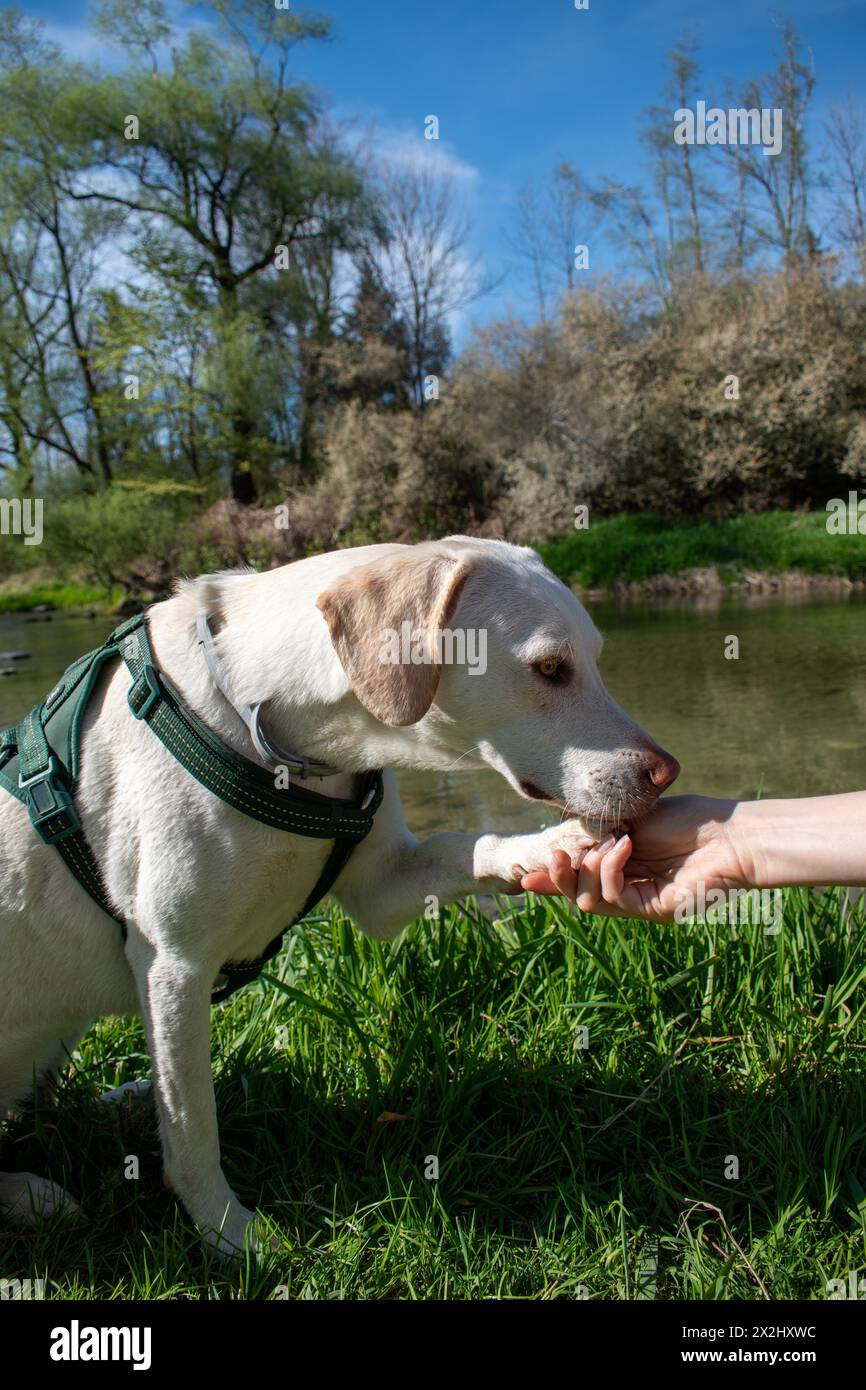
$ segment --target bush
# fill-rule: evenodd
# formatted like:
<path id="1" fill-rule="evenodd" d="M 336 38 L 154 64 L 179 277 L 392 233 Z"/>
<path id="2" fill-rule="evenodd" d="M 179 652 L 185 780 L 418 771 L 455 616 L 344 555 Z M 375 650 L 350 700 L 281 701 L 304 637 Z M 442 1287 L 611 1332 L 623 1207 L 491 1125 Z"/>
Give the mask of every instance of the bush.
<path id="1" fill-rule="evenodd" d="M 576 504 L 590 504 L 596 517 L 646 510 L 668 517 L 698 513 L 721 518 L 741 511 L 820 506 L 862 477 L 866 455 L 866 304 L 862 291 L 836 286 L 821 268 L 747 281 L 696 282 L 667 316 L 648 316 L 644 292 L 626 293 L 603 284 L 570 297 L 553 323 L 531 329 L 517 322 L 500 323 L 482 332 L 455 371 L 455 399 L 508 479 L 507 491 L 497 495 L 498 518 L 510 538 L 523 539 L 570 530 Z"/>
<path id="2" fill-rule="evenodd" d="M 166 480 L 154 482 L 119 481 L 95 494 L 81 494 L 54 502 L 46 500 L 42 555 L 49 562 L 57 576 L 82 578 L 110 591 L 120 586 L 132 598 L 166 593 L 190 544 L 185 529 L 201 501 L 198 487 Z"/>

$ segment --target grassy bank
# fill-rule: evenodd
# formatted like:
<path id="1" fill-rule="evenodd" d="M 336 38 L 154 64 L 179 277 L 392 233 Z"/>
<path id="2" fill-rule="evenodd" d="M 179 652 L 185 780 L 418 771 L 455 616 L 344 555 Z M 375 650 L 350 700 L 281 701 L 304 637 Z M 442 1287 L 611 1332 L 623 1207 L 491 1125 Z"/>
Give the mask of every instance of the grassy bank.
<path id="1" fill-rule="evenodd" d="M 547 564 L 566 582 L 587 589 L 646 584 L 649 590 L 659 576 L 683 576 L 702 571 L 704 586 L 709 572 L 723 584 L 734 586 L 746 575 L 803 575 L 815 580 L 866 581 L 866 535 L 831 536 L 826 529 L 826 513 L 775 512 L 741 516 L 722 521 L 683 518 L 668 519 L 651 515 L 627 515 L 591 522 L 589 529 L 535 545 Z M 109 612 L 123 597 L 123 588 L 109 590 L 83 581 L 55 579 L 34 573 L 0 582 L 0 612 L 26 611 L 43 604 L 60 611 L 90 608 Z M 260 567 L 267 567 L 267 557 L 259 557 Z"/>
<path id="2" fill-rule="evenodd" d="M 49 1174 L 81 1199 L 92 1221 L 87 1231 L 3 1238 L 6 1277 L 47 1277 L 52 1297 L 272 1296 L 282 1284 L 292 1297 L 393 1299 L 510 1297 L 824 1299 L 827 1281 L 866 1265 L 866 1000 L 866 922 L 846 931 L 835 891 L 819 904 L 802 891 L 788 893 L 782 932 L 766 936 L 761 925 L 660 927 L 581 916 L 564 903 L 531 899 L 491 930 L 474 908 L 447 911 L 440 923 L 418 923 L 393 946 L 366 941 L 335 913 L 313 916 L 275 963 L 282 986 L 257 984 L 214 1013 L 214 1062 L 224 1166 L 241 1199 L 270 1213 L 281 1247 L 258 1268 L 231 1272 L 203 1253 L 190 1224 L 161 1184 L 157 1142 L 148 1101 L 114 1117 L 91 1094 L 147 1071 L 143 1034 L 135 1021 L 107 1020 L 87 1036 L 55 1111 L 25 1115 L 11 1144 L 14 1165 Z M 129 1153 L 141 1159 L 140 1181 L 122 1176 Z M 424 1176 L 432 1155 L 439 1159 L 439 1179 Z"/>
<path id="3" fill-rule="evenodd" d="M 43 606 L 59 611 L 75 611 L 84 609 L 110 612 L 123 598 L 123 591 L 119 589 L 112 591 L 86 584 L 56 580 L 46 580 L 21 586 L 12 584 L 0 585 L 0 613 L 28 612 Z"/>
<path id="4" fill-rule="evenodd" d="M 776 574 L 796 572 L 815 577 L 839 576 L 851 580 L 866 580 L 866 535 L 829 535 L 826 528 L 827 513 L 771 512 L 715 521 L 683 518 L 667 519 L 650 515 L 628 515 L 591 522 L 587 529 L 536 546 L 548 565 L 567 582 L 589 589 L 650 580 L 656 575 L 678 575 L 690 570 L 716 567 L 722 582 L 734 583 L 752 571 Z"/>

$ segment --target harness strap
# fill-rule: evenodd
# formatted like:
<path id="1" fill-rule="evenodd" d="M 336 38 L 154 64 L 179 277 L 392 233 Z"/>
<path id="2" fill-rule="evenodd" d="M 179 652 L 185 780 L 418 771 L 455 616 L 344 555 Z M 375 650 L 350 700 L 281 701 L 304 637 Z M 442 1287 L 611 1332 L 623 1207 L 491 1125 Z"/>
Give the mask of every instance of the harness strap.
<path id="1" fill-rule="evenodd" d="M 291 930 L 331 888 L 358 841 L 368 833 L 383 795 L 382 772 L 364 773 L 359 802 L 328 797 L 297 786 L 278 788 L 271 774 L 225 745 L 186 705 L 171 681 L 155 665 L 147 634 L 145 615 L 137 615 L 116 629 L 103 645 L 72 664 L 44 702 L 14 727 L 0 731 L 0 784 L 26 805 L 35 831 L 45 843 L 53 845 L 93 900 L 119 926 L 125 942 L 127 925 L 108 899 L 97 862 L 84 833 L 73 799 L 78 774 L 80 724 L 98 676 L 107 661 L 122 656 L 133 678 L 127 698 L 134 717 L 144 720 L 175 758 L 203 786 L 235 809 L 269 826 L 313 838 L 333 840 L 334 845 L 305 904 L 285 930 Z M 256 960 L 223 964 L 212 1002 L 221 1002 L 254 978 L 283 945 L 282 931 Z M 75 702 L 69 697 L 81 686 Z M 17 773 L 9 766 L 18 759 Z"/>
<path id="2" fill-rule="evenodd" d="M 367 791 L 359 804 L 323 795 L 293 786 L 290 799 L 285 788 L 277 787 L 272 774 L 226 745 L 188 708 L 168 678 L 155 667 L 145 627 L 141 625 L 120 643 L 120 652 L 134 680 L 128 692 L 128 703 L 135 717 L 145 721 L 173 755 L 201 784 L 234 808 L 271 827 L 315 838 L 361 840 L 369 831 L 383 794 L 380 777 Z"/>
<path id="3" fill-rule="evenodd" d="M 71 665 L 40 706 L 29 712 L 18 726 L 5 729 L 0 734 L 0 770 L 18 754 L 17 781 L 3 780 L 9 790 L 27 806 L 33 828 L 44 843 L 53 845 L 70 870 L 101 909 L 118 924 L 124 943 L 127 937 L 126 923 L 106 896 L 100 869 L 83 830 L 73 799 L 73 791 L 78 768 L 77 732 L 88 697 L 105 662 L 117 656 L 117 645 L 128 633 L 145 622 L 144 615 L 136 615 L 113 631 L 102 647 L 80 658 Z M 81 699 L 65 721 L 59 713 L 63 734 L 54 743 L 68 742 L 68 751 L 65 765 L 54 753 L 45 733 L 45 724 L 51 720 L 53 711 L 59 711 L 83 679 L 87 681 Z"/>

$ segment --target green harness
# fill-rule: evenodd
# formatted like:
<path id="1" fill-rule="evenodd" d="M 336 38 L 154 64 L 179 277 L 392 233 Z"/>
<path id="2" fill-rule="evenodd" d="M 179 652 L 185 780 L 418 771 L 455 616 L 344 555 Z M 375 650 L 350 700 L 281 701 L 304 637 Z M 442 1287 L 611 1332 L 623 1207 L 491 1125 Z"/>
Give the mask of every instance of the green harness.
<path id="1" fill-rule="evenodd" d="M 148 639 L 146 615 L 137 615 L 113 631 L 102 646 L 73 662 L 43 702 L 17 725 L 0 732 L 0 784 L 27 807 L 33 827 L 43 842 L 54 846 L 76 878 L 101 909 L 119 925 L 125 942 L 126 924 L 106 895 L 99 866 L 83 831 L 74 799 L 80 771 L 82 718 L 105 665 L 122 657 L 132 677 L 127 699 L 134 718 L 144 720 L 182 766 L 202 785 L 226 803 L 263 824 L 295 834 L 334 841 L 334 846 L 312 891 L 287 931 L 296 925 L 330 889 L 355 847 L 369 832 L 383 793 L 381 772 L 364 773 L 358 801 L 329 797 L 295 786 L 277 789 L 273 774 L 239 754 L 212 733 L 187 706 L 168 678 L 156 667 Z M 220 1002 L 260 974 L 263 965 L 279 951 L 283 937 L 281 932 L 256 960 L 225 964 L 220 971 L 226 982 L 212 994 L 212 1003 Z"/>

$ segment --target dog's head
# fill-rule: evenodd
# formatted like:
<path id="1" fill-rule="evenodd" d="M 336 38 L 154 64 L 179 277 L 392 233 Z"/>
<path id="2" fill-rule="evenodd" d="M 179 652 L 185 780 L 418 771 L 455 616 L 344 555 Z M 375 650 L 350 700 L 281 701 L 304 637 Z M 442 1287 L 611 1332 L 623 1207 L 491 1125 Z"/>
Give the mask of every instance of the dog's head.
<path id="1" fill-rule="evenodd" d="M 499 542 L 455 537 L 398 550 L 350 570 L 317 600 L 353 695 L 382 724 L 403 730 L 415 751 L 421 746 L 429 766 L 493 767 L 524 797 L 555 805 L 599 832 L 645 814 L 678 774 L 679 764 L 617 706 L 605 689 L 597 667 L 603 640 L 575 595 L 548 570 L 533 551 Z"/>

